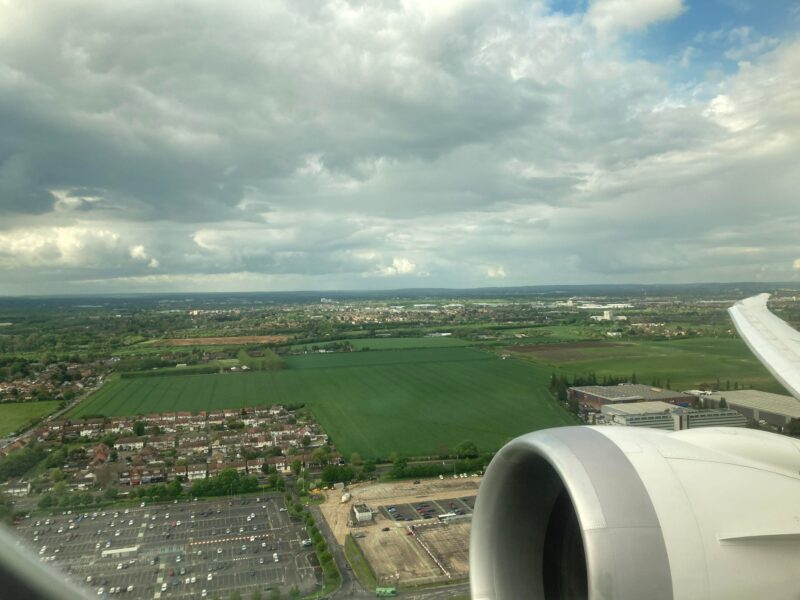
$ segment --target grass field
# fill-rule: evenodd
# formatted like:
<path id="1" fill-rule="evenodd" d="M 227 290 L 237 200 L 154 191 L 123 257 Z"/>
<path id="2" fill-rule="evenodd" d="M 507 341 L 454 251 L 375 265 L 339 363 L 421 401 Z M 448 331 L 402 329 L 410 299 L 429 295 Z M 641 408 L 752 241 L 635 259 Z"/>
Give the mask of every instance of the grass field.
<path id="1" fill-rule="evenodd" d="M 703 384 L 714 388 L 718 378 L 722 388 L 729 381 L 732 387 L 735 382 L 766 391 L 785 394 L 785 390 L 758 361 L 739 338 L 687 338 L 667 341 L 597 342 L 545 345 L 528 345 L 507 350 L 523 351 L 521 355 L 539 364 L 546 365 L 567 375 L 584 375 L 594 371 L 600 379 L 603 375 L 628 377 L 635 372 L 639 381 L 648 384 L 657 379 L 663 384 L 670 379 L 672 389 L 697 389 Z"/>
<path id="2" fill-rule="evenodd" d="M 55 411 L 60 402 L 55 401 L 45 401 L 41 402 L 13 403 L 4 404 L 0 404 L 0 436 L 6 436 L 13 432 L 17 432 L 19 428 L 35 418 L 41 417 Z"/>
<path id="3" fill-rule="evenodd" d="M 467 348 L 447 348 L 311 355 L 286 358 L 288 368 L 281 371 L 119 380 L 110 382 L 72 412 L 72 416 L 97 414 L 120 415 L 182 410 L 197 410 L 285 403 L 304 403 L 313 410 L 320 423 L 346 457 L 356 451 L 363 457 L 385 457 L 394 452 L 404 455 L 429 455 L 454 446 L 465 440 L 473 440 L 481 450 L 494 450 L 513 437 L 535 429 L 574 423 L 571 416 L 552 400 L 547 389 L 550 370 L 523 361 L 503 360 L 494 355 Z"/>

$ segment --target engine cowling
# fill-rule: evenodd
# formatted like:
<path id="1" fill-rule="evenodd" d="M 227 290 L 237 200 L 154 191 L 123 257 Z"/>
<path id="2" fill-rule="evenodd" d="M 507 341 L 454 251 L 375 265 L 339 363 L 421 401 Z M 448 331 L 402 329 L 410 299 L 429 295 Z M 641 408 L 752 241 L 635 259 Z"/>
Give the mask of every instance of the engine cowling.
<path id="1" fill-rule="evenodd" d="M 473 600 L 538 598 L 645 599 L 689 598 L 693 599 L 800 598 L 800 442 L 784 436 L 739 428 L 710 428 L 671 432 L 637 428 L 605 426 L 549 429 L 521 436 L 505 446 L 494 458 L 483 479 L 474 511 L 470 548 L 471 591 Z"/>

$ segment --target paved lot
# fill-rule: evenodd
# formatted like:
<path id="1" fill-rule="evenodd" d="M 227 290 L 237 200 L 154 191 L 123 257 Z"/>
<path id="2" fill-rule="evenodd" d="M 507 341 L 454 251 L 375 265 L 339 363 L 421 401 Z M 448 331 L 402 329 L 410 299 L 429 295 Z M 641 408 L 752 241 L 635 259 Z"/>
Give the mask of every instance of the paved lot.
<path id="1" fill-rule="evenodd" d="M 284 594 L 295 584 L 305 594 L 321 587 L 322 577 L 312 548 L 303 547 L 302 540 L 308 537 L 303 523 L 292 523 L 284 509 L 283 496 L 270 496 L 162 504 L 126 509 L 83 512 L 75 512 L 25 520 L 17 528 L 18 533 L 46 563 L 60 567 L 75 581 L 89 587 L 101 597 L 121 596 L 131 598 L 198 598 L 205 589 L 208 597 L 228 597 L 235 588 L 245 597 L 253 590 L 267 591 L 276 587 Z"/>
<path id="2" fill-rule="evenodd" d="M 377 508 L 387 519 L 399 522 L 407 522 L 419 520 L 434 520 L 445 514 L 468 515 L 473 513 L 475 497 L 466 497 L 462 498 L 450 498 L 435 500 L 428 499 L 413 503 L 384 505 Z"/>

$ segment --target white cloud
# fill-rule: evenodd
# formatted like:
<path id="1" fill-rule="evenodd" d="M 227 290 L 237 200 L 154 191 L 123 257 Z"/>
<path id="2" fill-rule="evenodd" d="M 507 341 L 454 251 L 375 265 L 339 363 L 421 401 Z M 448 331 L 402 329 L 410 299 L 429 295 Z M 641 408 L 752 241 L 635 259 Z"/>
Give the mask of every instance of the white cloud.
<path id="1" fill-rule="evenodd" d="M 146 250 L 143 245 L 137 245 L 131 247 L 129 251 L 131 258 L 144 261 L 148 258 Z"/>
<path id="2" fill-rule="evenodd" d="M 800 258 L 796 259 L 795 259 L 793 263 L 793 269 L 798 270 L 800 271 Z"/>
<path id="3" fill-rule="evenodd" d="M 388 276 L 407 275 L 413 273 L 416 269 L 416 265 L 404 257 L 397 257 L 393 259 L 392 265 L 384 268 L 380 271 L 383 275 Z"/>
<path id="4" fill-rule="evenodd" d="M 495 265 L 493 266 L 489 266 L 487 270 L 487 277 L 494 279 L 505 279 L 506 275 L 505 271 L 503 267 L 499 265 Z"/>
<path id="5" fill-rule="evenodd" d="M 79 226 L 67 227 L 34 228 L 16 229 L 0 234 L 0 267 L 9 268 L 47 266 L 79 267 L 98 264 L 118 251 L 120 238 L 119 234 L 105 229 L 91 229 Z"/>
<path id="6" fill-rule="evenodd" d="M 686 8 L 681 0 L 594 0 L 590 5 L 585 18 L 598 32 L 602 36 L 613 36 L 623 32 L 641 30 L 654 23 L 673 19 L 680 15 Z"/>

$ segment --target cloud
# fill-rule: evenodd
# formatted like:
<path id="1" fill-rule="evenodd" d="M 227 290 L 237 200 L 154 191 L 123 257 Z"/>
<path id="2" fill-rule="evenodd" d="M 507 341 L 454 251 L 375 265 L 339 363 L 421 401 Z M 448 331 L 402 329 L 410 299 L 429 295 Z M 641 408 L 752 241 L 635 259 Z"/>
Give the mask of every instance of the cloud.
<path id="1" fill-rule="evenodd" d="M 612 36 L 629 31 L 635 31 L 643 29 L 654 23 L 671 20 L 679 16 L 686 8 L 681 0 L 637 0 L 633 2 L 626 0 L 594 0 L 590 4 L 585 18 L 598 32 L 601 37 Z"/>
<path id="2" fill-rule="evenodd" d="M 366 3 L 332 0 L 311 4 L 242 2 L 173 8 L 155 0 L 116 1 L 113 12 L 92 1 L 43 6 L 29 2 L 5 2 L 0 14 L 0 291 L 95 290 L 237 288 L 376 287 L 398 276 L 404 285 L 480 286 L 494 283 L 735 280 L 757 277 L 798 278 L 796 244 L 800 141 L 800 45 L 790 37 L 763 36 L 747 25 L 686 37 L 692 44 L 661 58 L 652 51 L 648 28 L 681 15 L 683 2 L 598 0 L 569 15 L 544 2 L 484 1 Z M 702 74 L 696 64 L 728 51 L 733 64 Z"/>
<path id="3" fill-rule="evenodd" d="M 793 269 L 796 270 L 800 270 L 800 258 L 796 259 L 795 259 L 793 263 Z"/>
<path id="4" fill-rule="evenodd" d="M 39 267 L 61 266 L 68 267 L 81 267 L 99 264 L 107 257 L 119 254 L 120 246 L 120 235 L 112 231 L 101 229 L 91 229 L 84 227 L 55 227 L 49 228 L 16 229 L 5 233 L 0 233 L 0 268 Z"/>
<path id="5" fill-rule="evenodd" d="M 391 265 L 382 269 L 380 273 L 386 276 L 408 275 L 413 273 L 416 269 L 416 265 L 407 259 L 402 257 L 398 258 L 393 258 L 392 265 Z"/>
<path id="6" fill-rule="evenodd" d="M 489 266 L 487 270 L 487 276 L 492 279 L 505 279 L 506 275 L 505 271 L 503 267 L 498 265 Z"/>

